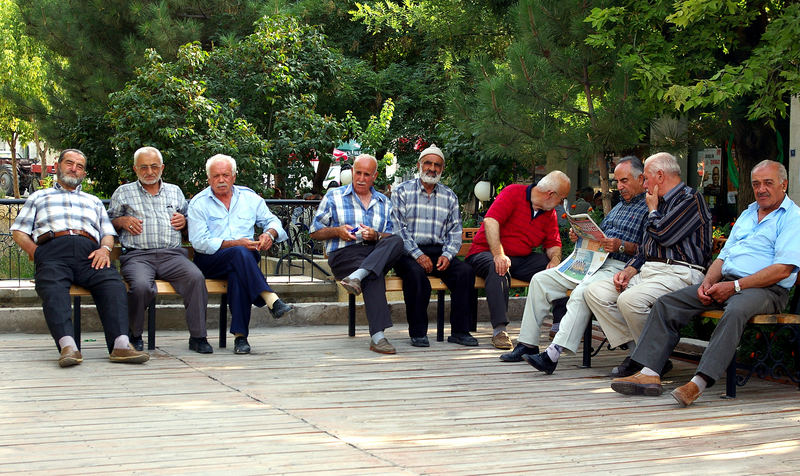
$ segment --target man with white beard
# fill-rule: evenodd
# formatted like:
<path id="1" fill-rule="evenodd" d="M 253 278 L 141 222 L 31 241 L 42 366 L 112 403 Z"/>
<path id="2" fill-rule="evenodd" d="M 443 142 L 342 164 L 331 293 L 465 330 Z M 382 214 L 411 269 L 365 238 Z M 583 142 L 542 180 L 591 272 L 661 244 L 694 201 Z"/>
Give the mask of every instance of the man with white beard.
<path id="1" fill-rule="evenodd" d="M 204 275 L 188 257 L 188 251 L 181 245 L 187 230 L 186 216 L 188 204 L 181 189 L 176 185 L 163 182 L 161 178 L 164 168 L 163 157 L 159 150 L 153 147 L 142 147 L 135 152 L 133 168 L 138 178 L 135 182 L 122 185 L 113 193 L 108 214 L 119 235 L 122 251 L 120 258 L 121 273 L 128 284 L 128 307 L 131 344 L 138 350 L 144 349 L 142 336 L 145 309 L 156 295 L 155 278 L 169 281 L 183 299 L 186 310 L 186 321 L 190 332 L 189 349 L 201 353 L 212 353 L 213 349 L 207 340 L 206 325 L 206 312 L 208 297 Z"/>
<path id="2" fill-rule="evenodd" d="M 441 150 L 434 144 L 421 152 L 418 162 L 420 178 L 406 181 L 395 188 L 392 194 L 392 219 L 404 243 L 404 253 L 395 264 L 394 269 L 403 281 L 403 290 L 411 344 L 418 347 L 428 347 L 427 328 L 428 323 L 427 312 L 432 289 L 427 275 L 439 276 L 451 292 L 451 310 L 450 314 L 451 334 L 447 341 L 468 346 L 477 346 L 479 341 L 469 334 L 470 294 L 474 286 L 475 276 L 471 266 L 456 258 L 462 243 L 462 229 L 458 198 L 451 189 L 439 183 L 444 167 L 444 156 Z"/>

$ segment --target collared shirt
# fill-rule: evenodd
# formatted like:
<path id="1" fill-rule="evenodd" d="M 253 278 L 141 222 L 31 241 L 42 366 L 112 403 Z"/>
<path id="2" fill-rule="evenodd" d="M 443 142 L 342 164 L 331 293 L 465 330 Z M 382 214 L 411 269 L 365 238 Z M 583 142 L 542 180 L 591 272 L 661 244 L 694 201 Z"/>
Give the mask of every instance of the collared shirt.
<path id="1" fill-rule="evenodd" d="M 634 197 L 628 202 L 621 200 L 608 214 L 601 223 L 600 227 L 608 238 L 619 238 L 619 240 L 640 244 L 647 222 L 648 208 L 645 199 L 645 192 Z M 609 258 L 616 259 L 625 262 L 631 257 L 628 255 L 616 251 L 609 254 Z"/>
<path id="2" fill-rule="evenodd" d="M 370 189 L 372 194 L 369 205 L 366 209 L 353 189 L 352 184 L 329 190 L 321 201 L 310 227 L 310 234 L 327 227 L 337 227 L 343 225 L 357 226 L 363 224 L 381 233 L 393 233 L 393 225 L 391 219 L 391 204 L 387 197 L 373 188 Z M 345 241 L 337 238 L 333 238 L 326 241 L 326 251 L 329 255 L 341 248 L 356 244 L 356 241 Z"/>
<path id="3" fill-rule="evenodd" d="M 265 231 L 270 228 L 275 229 L 278 233 L 278 237 L 274 242 L 281 242 L 288 238 L 280 220 L 271 212 L 262 198 L 252 190 L 246 187 L 234 185 L 229 209 L 214 195 L 210 187 L 208 187 L 193 197 L 188 207 L 189 229 L 189 238 L 195 250 L 204 254 L 213 254 L 220 249 L 223 241 L 228 240 L 235 240 L 243 238 L 254 239 L 255 224 Z"/>
<path id="4" fill-rule="evenodd" d="M 117 236 L 103 204 L 97 197 L 81 191 L 80 185 L 71 191 L 63 188 L 57 181 L 53 187 L 39 190 L 30 195 L 21 209 L 14 223 L 9 229 L 23 232 L 31 236 L 34 242 L 42 235 L 49 232 L 57 232 L 67 230 L 82 230 L 90 234 L 99 242 L 106 235 Z"/>
<path id="5" fill-rule="evenodd" d="M 179 186 L 159 181 L 159 191 L 154 195 L 145 190 L 140 181 L 130 183 L 121 185 L 113 193 L 108 213 L 111 220 L 124 216 L 131 216 L 142 220 L 142 233 L 133 236 L 128 229 L 120 229 L 119 234 L 120 244 L 125 248 L 138 249 L 177 248 L 181 246 L 182 239 L 180 231 L 174 229 L 170 223 L 173 213 L 177 212 L 186 215 L 188 204 Z"/>
<path id="6" fill-rule="evenodd" d="M 495 219 L 500 225 L 500 241 L 507 256 L 529 256 L 534 248 L 541 246 L 546 249 L 554 247 L 561 247 L 561 241 L 555 211 L 535 210 L 530 199 L 534 185 L 512 184 L 505 187 L 497 197 L 486 213 L 486 217 Z M 489 251 L 489 246 L 485 234 L 485 227 L 482 223 L 468 252 L 468 256 L 485 251 Z"/>
<path id="7" fill-rule="evenodd" d="M 722 275 L 740 278 L 751 275 L 772 264 L 786 264 L 795 266 L 791 275 L 778 282 L 779 286 L 789 289 L 794 285 L 800 263 L 800 209 L 787 195 L 777 209 L 772 211 L 759 222 L 758 217 L 758 203 L 754 202 L 745 209 L 736 221 L 726 242 L 717 259 L 723 260 Z"/>
<path id="8" fill-rule="evenodd" d="M 419 179 L 413 179 L 404 182 L 393 189 L 391 198 L 393 223 L 397 225 L 398 233 L 403 239 L 406 253 L 415 259 L 424 253 L 419 249 L 419 245 L 443 245 L 442 254 L 450 261 L 459 253 L 462 240 L 462 229 L 458 198 L 452 190 L 441 184 L 436 184 L 429 195 Z"/>
<path id="9" fill-rule="evenodd" d="M 627 265 L 632 266 L 638 270 L 646 261 L 646 257 L 665 258 L 675 260 L 707 268 L 710 260 L 712 238 L 711 215 L 703 198 L 697 191 L 681 182 L 661 198 L 656 210 L 649 213 L 642 243 L 636 255 L 628 261 Z"/>

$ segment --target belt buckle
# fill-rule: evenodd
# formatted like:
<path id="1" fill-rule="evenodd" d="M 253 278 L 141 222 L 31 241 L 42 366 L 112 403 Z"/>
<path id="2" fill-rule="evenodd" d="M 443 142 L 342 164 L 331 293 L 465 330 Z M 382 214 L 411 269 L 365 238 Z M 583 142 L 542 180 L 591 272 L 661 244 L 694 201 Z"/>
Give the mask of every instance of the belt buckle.
<path id="1" fill-rule="evenodd" d="M 67 231 L 70 236 L 79 236 L 79 233 L 76 232 L 76 230 L 70 229 L 67 230 Z"/>

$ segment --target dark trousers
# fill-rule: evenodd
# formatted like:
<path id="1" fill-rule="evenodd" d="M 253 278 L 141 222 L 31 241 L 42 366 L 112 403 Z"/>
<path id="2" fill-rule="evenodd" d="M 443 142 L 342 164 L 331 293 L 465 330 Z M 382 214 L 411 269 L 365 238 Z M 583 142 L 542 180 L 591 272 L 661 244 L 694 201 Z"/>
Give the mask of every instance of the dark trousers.
<path id="1" fill-rule="evenodd" d="M 637 345 L 631 357 L 635 361 L 657 372 L 661 372 L 664 364 L 680 339 L 680 329 L 704 311 L 723 309 L 723 314 L 712 334 L 708 346 L 702 356 L 697 368 L 697 372 L 711 378 L 711 384 L 722 376 L 733 357 L 747 321 L 754 315 L 781 312 L 788 300 L 788 290 L 776 285 L 765 288 L 746 288 L 741 293 L 732 295 L 724 304 L 713 303 L 709 305 L 702 304 L 697 296 L 698 285 L 693 285 L 660 297 L 653 306 Z"/>
<path id="2" fill-rule="evenodd" d="M 447 269 L 443 271 L 436 270 L 436 264 L 442 252 L 442 245 L 421 245 L 420 249 L 433 263 L 434 267 L 430 275 L 441 278 L 451 292 L 451 302 L 450 321 L 452 334 L 469 332 L 470 314 L 471 310 L 470 299 L 474 288 L 475 276 L 471 266 L 454 257 Z M 403 291 L 410 337 L 420 337 L 427 335 L 428 319 L 427 312 L 431 294 L 431 285 L 425 270 L 410 256 L 405 254 L 399 258 L 394 267 L 396 274 L 403 279 Z"/>
<path id="3" fill-rule="evenodd" d="M 227 279 L 227 294 L 231 317 L 230 333 L 248 336 L 252 305 L 262 307 L 266 304 L 259 294 L 265 291 L 273 292 L 259 268 L 260 254 L 256 251 L 250 250 L 242 246 L 235 246 L 228 248 L 222 248 L 211 255 L 199 253 L 195 253 L 194 261 L 197 266 L 207 278 L 216 279 Z"/>
<path id="4" fill-rule="evenodd" d="M 186 321 L 191 337 L 206 337 L 206 313 L 208 298 L 204 275 L 197 266 L 188 259 L 188 250 L 180 248 L 171 248 L 167 249 L 134 250 L 120 256 L 121 273 L 128 285 L 128 303 L 130 334 L 137 337 L 142 335 L 146 308 L 157 294 L 154 279 L 167 280 L 182 297 L 186 311 Z"/>
<path id="5" fill-rule="evenodd" d="M 114 266 L 100 269 L 93 269 L 88 255 L 99 247 L 91 240 L 81 236 L 62 236 L 51 240 L 37 248 L 34 254 L 35 274 L 35 288 L 43 304 L 43 312 L 51 334 L 60 350 L 58 340 L 65 336 L 74 336 L 69 289 L 72 284 L 80 285 L 91 292 L 104 330 L 107 347 L 110 353 L 113 349 L 114 339 L 126 333 L 128 319 L 125 286 L 119 274 Z"/>
<path id="6" fill-rule="evenodd" d="M 505 276 L 499 276 L 495 270 L 492 252 L 486 251 L 467 257 L 465 261 L 473 268 L 475 275 L 485 280 L 485 289 L 492 327 L 508 324 L 507 313 L 510 282 L 511 277 L 529 282 L 535 273 L 546 269 L 549 259 L 543 254 L 534 252 L 526 256 L 511 256 L 511 266 Z M 553 316 L 559 320 L 566 312 L 566 303 L 569 298 L 564 298 L 553 301 Z M 473 291 L 473 300 L 477 298 L 477 294 Z"/>
<path id="7" fill-rule="evenodd" d="M 392 326 L 391 315 L 386 298 L 385 281 L 385 274 L 392 267 L 403 252 L 403 240 L 397 235 L 391 235 L 382 239 L 376 244 L 372 242 L 356 243 L 334 251 L 329 257 L 328 262 L 334 276 L 339 281 L 361 267 L 371 273 L 361 281 L 361 286 L 369 328 L 370 336 Z"/>

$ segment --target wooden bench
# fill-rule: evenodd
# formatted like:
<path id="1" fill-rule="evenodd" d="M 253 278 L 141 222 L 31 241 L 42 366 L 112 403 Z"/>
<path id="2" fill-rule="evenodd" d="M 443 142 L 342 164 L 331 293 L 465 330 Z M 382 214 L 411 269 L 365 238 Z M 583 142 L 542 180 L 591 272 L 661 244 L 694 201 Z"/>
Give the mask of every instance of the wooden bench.
<path id="1" fill-rule="evenodd" d="M 227 324 L 227 281 L 219 279 L 206 279 L 205 283 L 209 295 L 220 295 L 219 330 L 219 348 L 226 348 Z M 148 305 L 147 340 L 147 350 L 155 350 L 156 322 L 156 300 L 158 296 L 173 295 L 179 295 L 169 282 L 161 280 L 155 280 L 157 295 Z M 81 343 L 81 297 L 92 296 L 88 289 L 73 284 L 70 288 L 70 295 L 73 299 L 73 319 L 74 337 L 80 349 Z M 112 249 L 111 258 L 112 262 L 118 260 L 121 253 L 121 248 L 117 245 Z M 193 257 L 193 248 L 189 247 L 189 259 Z"/>

